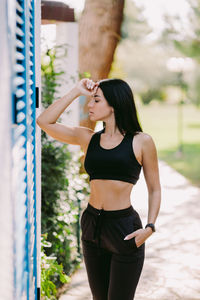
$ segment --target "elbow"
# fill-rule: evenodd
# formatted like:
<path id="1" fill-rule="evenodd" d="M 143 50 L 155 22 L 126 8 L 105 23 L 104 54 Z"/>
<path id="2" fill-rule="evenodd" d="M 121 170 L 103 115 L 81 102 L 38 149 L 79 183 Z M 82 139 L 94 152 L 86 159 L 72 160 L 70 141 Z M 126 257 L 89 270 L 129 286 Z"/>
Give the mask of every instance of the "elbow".
<path id="1" fill-rule="evenodd" d="M 36 123 L 40 128 L 44 128 L 45 127 L 45 123 L 41 120 L 40 116 L 36 119 Z"/>
<path id="2" fill-rule="evenodd" d="M 148 191 L 150 195 L 159 195 L 157 196 L 161 195 L 161 186 L 162 185 L 158 184 L 150 187 L 148 187 Z"/>
<path id="3" fill-rule="evenodd" d="M 36 120 L 36 124 L 40 127 L 41 123 L 40 117 L 39 116 Z"/>

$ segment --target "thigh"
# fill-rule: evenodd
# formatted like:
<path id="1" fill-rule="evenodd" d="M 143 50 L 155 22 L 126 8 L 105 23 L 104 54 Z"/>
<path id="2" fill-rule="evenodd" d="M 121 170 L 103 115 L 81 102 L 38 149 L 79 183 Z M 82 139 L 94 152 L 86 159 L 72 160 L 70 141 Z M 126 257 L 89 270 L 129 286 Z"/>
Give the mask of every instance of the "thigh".
<path id="1" fill-rule="evenodd" d="M 85 241 L 82 241 L 83 255 L 86 268 L 87 272 L 88 280 L 89 284 L 93 297 L 94 300 L 107 300 L 108 298 L 108 292 L 109 282 L 110 272 L 111 254 L 103 249 L 99 249 L 93 244 L 91 244 Z"/>
<path id="2" fill-rule="evenodd" d="M 110 277 L 108 296 L 108 300 L 133 300 L 138 282 L 140 277 L 143 266 L 144 261 L 144 257 L 138 257 L 137 259 L 133 260 L 131 256 L 130 261 L 127 256 L 123 260 L 122 256 L 120 259 L 113 256 L 113 258 L 111 262 Z"/>

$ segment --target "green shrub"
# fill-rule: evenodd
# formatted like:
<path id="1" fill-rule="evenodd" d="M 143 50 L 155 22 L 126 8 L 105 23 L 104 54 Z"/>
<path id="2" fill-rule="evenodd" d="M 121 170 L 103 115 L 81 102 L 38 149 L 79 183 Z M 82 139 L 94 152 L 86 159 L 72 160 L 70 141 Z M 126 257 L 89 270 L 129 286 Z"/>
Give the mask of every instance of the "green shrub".
<path id="1" fill-rule="evenodd" d="M 50 262 L 51 271 L 49 274 L 46 269 L 43 275 L 43 289 L 47 294 L 48 289 L 52 288 L 52 292 L 63 284 L 60 276 L 56 275 L 61 265 L 65 274 L 70 275 L 79 264 L 81 259 L 80 238 L 80 225 L 81 201 L 85 200 L 89 193 L 89 187 L 86 174 L 80 174 L 80 153 L 69 152 L 68 145 L 57 142 L 48 137 L 46 133 L 42 131 L 42 220 L 41 222 L 43 234 L 48 234 L 48 240 L 50 246 L 44 248 L 43 253 L 44 258 L 53 256 L 57 259 Z M 57 49 L 48 49 L 42 60 L 42 104 L 45 109 L 55 100 L 58 87 L 60 86 L 59 77 L 64 72 L 61 70 L 55 71 L 54 65 L 57 59 Z M 52 276 L 49 283 L 48 276 Z"/>
<path id="2" fill-rule="evenodd" d="M 66 283 L 70 282 L 70 277 L 65 274 L 64 275 L 62 263 L 59 265 L 56 260 L 56 257 L 49 256 L 49 258 L 44 252 L 44 248 L 47 247 L 51 247 L 51 243 L 46 241 L 47 237 L 47 234 L 46 234 L 42 236 L 41 241 L 41 295 L 42 299 L 47 300 L 56 300 L 57 291 L 56 286 L 53 281 L 57 277 L 62 283 Z"/>
<path id="3" fill-rule="evenodd" d="M 43 180 L 42 183 L 43 196 L 42 211 L 42 232 L 48 232 L 48 240 L 52 243 L 51 247 L 46 249 L 46 254 L 49 255 L 52 253 L 56 255 L 58 262 L 63 264 L 64 271 L 69 275 L 73 270 L 80 261 L 81 256 L 80 249 L 80 228 L 79 224 L 80 210 L 81 210 L 80 205 L 81 201 L 85 200 L 89 192 L 89 188 L 86 174 L 79 174 L 80 164 L 78 159 L 79 155 L 78 154 L 69 154 L 65 146 L 60 149 L 55 146 L 47 144 L 47 147 L 44 147 L 45 150 L 43 154 L 42 175 Z M 65 156 L 64 150 L 67 152 Z"/>

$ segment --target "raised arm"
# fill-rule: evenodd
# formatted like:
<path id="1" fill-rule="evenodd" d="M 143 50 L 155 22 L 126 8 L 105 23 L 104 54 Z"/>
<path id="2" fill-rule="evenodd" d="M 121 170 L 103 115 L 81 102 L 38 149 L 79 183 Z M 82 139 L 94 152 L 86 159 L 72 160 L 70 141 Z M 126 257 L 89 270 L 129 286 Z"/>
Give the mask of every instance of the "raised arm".
<path id="1" fill-rule="evenodd" d="M 62 142 L 70 144 L 79 145 L 83 147 L 87 144 L 88 140 L 93 132 L 90 128 L 78 126 L 72 127 L 56 122 L 60 116 L 65 110 L 73 101 L 75 99 L 81 95 L 91 96 L 95 93 L 99 83 L 95 83 L 91 80 L 87 79 L 83 79 L 77 83 L 75 87 L 71 89 L 68 93 L 61 98 L 57 100 L 46 109 L 40 115 L 37 119 L 37 123 L 43 131 L 44 131 L 49 135 L 55 139 Z"/>

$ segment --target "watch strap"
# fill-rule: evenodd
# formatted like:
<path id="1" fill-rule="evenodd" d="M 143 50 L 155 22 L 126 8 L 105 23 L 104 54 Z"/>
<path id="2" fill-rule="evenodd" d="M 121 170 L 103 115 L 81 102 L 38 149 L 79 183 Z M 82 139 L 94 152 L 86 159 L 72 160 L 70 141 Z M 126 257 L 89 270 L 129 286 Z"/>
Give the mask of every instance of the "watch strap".
<path id="1" fill-rule="evenodd" d="M 153 223 L 150 223 L 146 224 L 145 228 L 150 227 L 154 233 L 156 230 L 155 229 L 155 225 Z"/>

